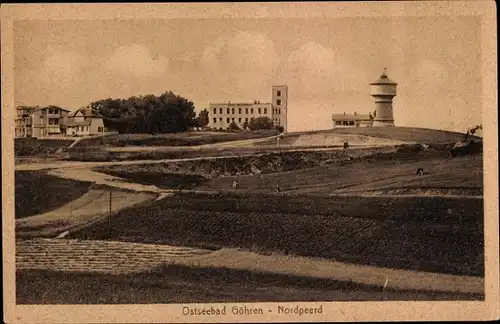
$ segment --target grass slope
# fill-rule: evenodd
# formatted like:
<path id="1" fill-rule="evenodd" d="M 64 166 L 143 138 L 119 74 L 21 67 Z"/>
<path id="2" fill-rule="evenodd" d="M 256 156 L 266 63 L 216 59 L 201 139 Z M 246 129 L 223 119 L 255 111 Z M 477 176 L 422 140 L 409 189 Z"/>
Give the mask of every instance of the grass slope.
<path id="1" fill-rule="evenodd" d="M 19 138 L 14 140 L 14 151 L 16 157 L 36 156 L 47 155 L 54 153 L 59 149 L 68 147 L 69 145 L 73 143 L 73 140 L 56 140 L 46 139 L 24 138 Z"/>
<path id="2" fill-rule="evenodd" d="M 256 132 L 242 131 L 240 132 L 190 132 L 171 134 L 119 134 L 93 138 L 85 139 L 78 142 L 74 147 L 111 146 L 117 147 L 136 146 L 193 146 L 218 143 L 232 141 L 252 139 L 276 135 L 277 131 L 260 131 Z"/>
<path id="3" fill-rule="evenodd" d="M 188 246 L 207 248 L 238 247 L 265 253 L 271 252 L 328 258 L 378 266 L 469 275 L 483 275 L 483 204 L 482 200 L 419 198 L 408 199 L 356 198 L 337 197 L 330 199 L 310 197 L 227 196 L 181 195 L 119 212 L 109 220 L 103 221 L 71 234 L 71 238 L 88 239 L 103 239 Z"/>
<path id="4" fill-rule="evenodd" d="M 238 179 L 240 191 L 261 192 L 273 192 L 276 186 L 280 186 L 281 192 L 294 193 L 319 193 L 326 194 L 338 192 L 361 192 L 375 190 L 404 189 L 413 189 L 436 190 L 440 192 L 455 191 L 460 194 L 482 195 L 483 187 L 483 170 L 482 155 L 467 156 L 454 158 L 445 158 L 437 156 L 429 156 L 418 154 L 410 158 L 398 157 L 394 155 L 367 157 L 358 160 L 344 161 L 283 173 L 272 173 L 264 175 L 254 175 L 213 178 L 197 187 L 201 190 L 229 190 L 234 179 Z M 416 170 L 421 167 L 426 171 L 424 176 L 415 175 Z"/>
<path id="5" fill-rule="evenodd" d="M 389 300 L 483 300 L 485 296 L 442 293 L 382 291 L 378 288 L 330 280 L 237 270 L 210 268 L 196 268 L 172 265 L 151 273 L 117 276 L 98 274 L 86 274 L 28 270 L 18 271 L 16 275 L 16 292 L 18 304 L 138 304 L 185 303 L 242 302 L 313 301 L 329 301 L 352 300 L 362 301 Z"/>
<path id="6" fill-rule="evenodd" d="M 15 218 L 21 218 L 44 213 L 62 206 L 84 195 L 89 189 L 92 184 L 89 182 L 84 182 L 64 179 L 49 175 L 45 172 L 37 171 L 15 171 Z"/>

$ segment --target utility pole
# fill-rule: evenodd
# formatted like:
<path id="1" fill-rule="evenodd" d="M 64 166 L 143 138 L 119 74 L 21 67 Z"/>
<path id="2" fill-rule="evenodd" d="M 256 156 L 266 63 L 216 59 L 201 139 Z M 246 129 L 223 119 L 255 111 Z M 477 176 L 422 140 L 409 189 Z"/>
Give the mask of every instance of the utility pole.
<path id="1" fill-rule="evenodd" d="M 111 240 L 111 222 L 112 204 L 112 188 L 110 188 L 109 191 L 109 215 L 108 219 L 109 231 L 109 237 Z"/>

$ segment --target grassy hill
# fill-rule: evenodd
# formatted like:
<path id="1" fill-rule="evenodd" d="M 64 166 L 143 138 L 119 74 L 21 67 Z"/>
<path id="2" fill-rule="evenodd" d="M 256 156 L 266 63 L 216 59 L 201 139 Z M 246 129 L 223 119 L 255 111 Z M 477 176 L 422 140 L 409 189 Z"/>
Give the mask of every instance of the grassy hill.
<path id="1" fill-rule="evenodd" d="M 14 141 L 14 152 L 16 157 L 37 156 L 43 156 L 52 154 L 56 152 L 60 149 L 65 148 L 72 144 L 75 141 L 71 140 L 49 139 L 23 138 L 16 138 Z"/>
<path id="2" fill-rule="evenodd" d="M 405 141 L 416 142 L 424 144 L 443 144 L 457 142 L 464 140 L 465 134 L 457 132 L 453 132 L 441 130 L 420 128 L 404 127 L 374 127 L 370 128 L 345 128 L 332 130 L 333 133 L 350 134 L 354 134 L 370 136 L 387 139 L 391 139 L 401 141 Z M 470 136 L 470 139 L 480 140 L 480 137 Z"/>
<path id="3" fill-rule="evenodd" d="M 463 133 L 432 129 L 406 127 L 402 127 L 366 128 L 359 127 L 355 128 L 341 128 L 302 132 L 293 132 L 285 134 L 280 140 L 280 146 L 298 145 L 300 143 L 308 143 L 312 146 L 318 145 L 320 142 L 325 143 L 333 143 L 342 144 L 343 141 L 347 141 L 352 144 L 367 144 L 369 145 L 378 139 L 382 143 L 389 143 L 389 141 L 400 142 L 408 142 L 437 145 L 448 144 L 463 141 L 465 137 Z M 276 145 L 276 140 L 270 140 L 265 142 L 255 143 L 259 146 L 266 145 Z M 479 136 L 470 136 L 469 139 L 482 140 Z"/>

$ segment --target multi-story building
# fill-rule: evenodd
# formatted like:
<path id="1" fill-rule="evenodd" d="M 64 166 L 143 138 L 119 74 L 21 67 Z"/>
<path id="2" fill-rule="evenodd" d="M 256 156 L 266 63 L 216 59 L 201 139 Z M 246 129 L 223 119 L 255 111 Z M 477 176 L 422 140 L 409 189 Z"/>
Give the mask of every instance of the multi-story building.
<path id="1" fill-rule="evenodd" d="M 33 137 L 33 120 L 32 116 L 34 111 L 40 107 L 17 106 L 16 110 L 15 129 L 15 138 L 28 137 Z"/>
<path id="2" fill-rule="evenodd" d="M 63 135 L 67 132 L 65 126 L 67 121 L 69 110 L 55 106 L 41 107 L 34 107 L 18 106 L 17 111 L 15 133 L 15 137 L 36 137 L 34 138 L 42 137 Z"/>
<path id="3" fill-rule="evenodd" d="M 252 103 L 233 103 L 229 101 L 225 103 L 210 103 L 209 114 L 209 128 L 224 130 L 228 129 L 230 124 L 233 122 L 241 128 L 253 119 L 260 117 L 267 117 L 272 121 L 275 126 L 282 126 L 286 132 L 287 126 L 287 113 L 288 89 L 286 85 L 281 86 L 272 86 L 272 102 L 262 103 L 259 100 Z"/>

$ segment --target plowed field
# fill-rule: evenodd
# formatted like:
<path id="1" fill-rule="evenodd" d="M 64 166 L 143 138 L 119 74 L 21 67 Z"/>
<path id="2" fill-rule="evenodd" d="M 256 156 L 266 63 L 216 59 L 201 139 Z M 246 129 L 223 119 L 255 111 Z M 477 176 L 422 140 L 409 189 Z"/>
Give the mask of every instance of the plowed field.
<path id="1" fill-rule="evenodd" d="M 108 221 L 99 222 L 72 234 L 72 238 L 115 240 L 146 243 L 156 243 L 204 248 L 221 248 L 226 247 L 243 248 L 264 253 L 281 253 L 328 258 L 378 266 L 468 275 L 482 275 L 483 267 L 482 200 L 440 199 L 421 199 L 344 198 L 336 197 L 330 204 L 312 197 L 297 198 L 308 201 L 296 205 L 292 199 L 288 202 L 255 196 L 230 197 L 220 196 L 176 196 L 138 208 L 123 210 L 111 218 L 111 230 Z"/>

